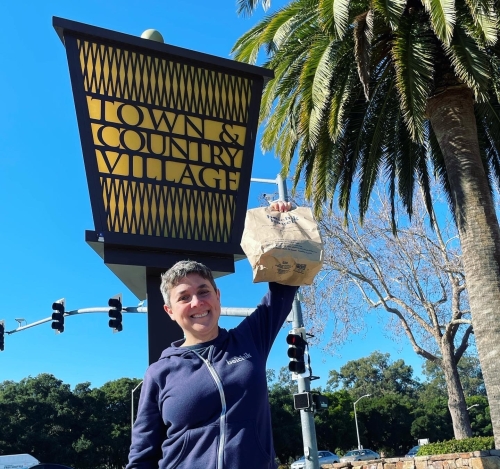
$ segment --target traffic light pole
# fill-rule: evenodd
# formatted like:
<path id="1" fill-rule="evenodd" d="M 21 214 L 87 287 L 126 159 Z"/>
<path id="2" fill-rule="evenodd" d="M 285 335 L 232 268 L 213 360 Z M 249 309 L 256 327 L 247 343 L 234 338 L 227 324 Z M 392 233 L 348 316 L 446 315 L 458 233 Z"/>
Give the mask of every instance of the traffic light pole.
<path id="1" fill-rule="evenodd" d="M 314 417 L 314 412 L 301 409 L 300 411 L 305 461 L 305 469 L 319 469 L 319 462 Z M 300 302 L 297 293 L 292 306 L 292 311 L 293 315 L 292 326 L 294 329 L 304 327 Z M 298 376 L 298 392 L 301 393 L 310 391 L 310 378 Z"/>
<path id="2" fill-rule="evenodd" d="M 244 317 L 249 316 L 254 312 L 255 308 L 221 307 L 221 316 Z M 110 308 L 105 306 L 100 307 L 84 308 L 64 312 L 65 317 L 81 314 L 92 313 L 108 313 Z M 53 321 L 52 316 L 50 316 L 41 320 L 21 326 L 9 331 L 5 330 L 4 332 L 9 335 L 14 333 L 23 331 L 28 329 L 48 322 Z M 148 306 L 140 306 L 138 307 L 123 307 L 122 313 L 148 313 Z M 3 326 L 5 321 L 1 320 L 0 322 Z M 18 319 L 18 321 L 26 321 L 23 319 Z"/>
<path id="3" fill-rule="evenodd" d="M 306 410 L 301 409 L 300 412 L 304 451 L 305 461 L 305 469 L 320 469 L 318 455 L 316 434 L 314 420 L 314 411 Z M 278 187 L 278 196 L 280 200 L 288 201 L 288 197 L 286 185 L 286 181 L 279 174 L 275 180 L 251 178 L 252 182 L 276 183 Z M 292 324 L 293 330 L 304 327 L 301 307 L 297 293 L 292 306 Z M 298 393 L 310 392 L 310 377 L 302 377 L 298 375 Z"/>

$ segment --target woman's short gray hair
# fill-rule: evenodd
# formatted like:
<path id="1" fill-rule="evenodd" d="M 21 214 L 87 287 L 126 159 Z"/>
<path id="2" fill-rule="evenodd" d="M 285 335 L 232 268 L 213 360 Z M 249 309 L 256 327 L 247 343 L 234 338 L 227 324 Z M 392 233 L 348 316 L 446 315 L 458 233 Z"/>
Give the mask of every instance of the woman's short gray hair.
<path id="1" fill-rule="evenodd" d="M 192 260 L 183 260 L 185 261 L 180 261 L 175 264 L 161 276 L 161 281 L 160 290 L 166 306 L 171 307 L 170 300 L 170 292 L 172 288 L 178 285 L 181 279 L 191 274 L 197 274 L 209 281 L 217 292 L 217 287 L 211 270 L 203 264 Z"/>

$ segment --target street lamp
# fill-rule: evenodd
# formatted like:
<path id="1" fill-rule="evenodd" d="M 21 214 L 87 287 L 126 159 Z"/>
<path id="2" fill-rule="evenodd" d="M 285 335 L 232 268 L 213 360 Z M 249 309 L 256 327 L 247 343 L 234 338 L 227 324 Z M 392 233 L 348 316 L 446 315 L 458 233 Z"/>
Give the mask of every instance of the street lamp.
<path id="1" fill-rule="evenodd" d="M 479 406 L 479 404 L 475 403 L 477 404 L 474 404 L 466 408 L 467 411 L 473 407 Z"/>
<path id="2" fill-rule="evenodd" d="M 141 381 L 131 392 L 131 435 L 132 433 L 134 421 L 134 393 L 143 383 L 143 381 Z"/>
<path id="3" fill-rule="evenodd" d="M 366 397 L 370 397 L 371 395 L 372 394 L 367 394 L 362 396 L 361 396 L 358 400 L 354 402 L 354 413 L 355 421 L 357 436 L 358 445 L 358 449 L 363 449 L 361 448 L 360 439 L 358 425 L 357 419 L 356 408 L 356 404 L 362 399 Z"/>

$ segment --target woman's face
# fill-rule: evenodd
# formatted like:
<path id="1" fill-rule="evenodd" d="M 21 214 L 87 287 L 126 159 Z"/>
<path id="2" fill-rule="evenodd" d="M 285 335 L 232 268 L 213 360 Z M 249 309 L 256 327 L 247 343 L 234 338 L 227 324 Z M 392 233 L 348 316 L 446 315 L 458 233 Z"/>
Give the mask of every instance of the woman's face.
<path id="1" fill-rule="evenodd" d="M 217 337 L 218 333 L 218 321 L 221 313 L 220 298 L 220 290 L 215 290 L 210 282 L 199 275 L 193 273 L 181 279 L 177 285 L 170 290 L 170 307 L 165 305 L 164 309 L 170 316 L 182 329 L 186 339 L 183 345 L 192 345 L 209 341 Z"/>

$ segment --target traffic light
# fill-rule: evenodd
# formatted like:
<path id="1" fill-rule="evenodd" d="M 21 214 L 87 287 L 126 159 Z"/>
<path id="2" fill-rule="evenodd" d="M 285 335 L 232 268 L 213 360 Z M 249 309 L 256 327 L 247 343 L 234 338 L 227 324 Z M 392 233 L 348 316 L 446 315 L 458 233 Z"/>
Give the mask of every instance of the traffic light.
<path id="1" fill-rule="evenodd" d="M 320 411 L 328 409 L 329 405 L 328 397 L 315 392 L 314 394 L 313 392 L 313 400 L 315 407 L 316 411 Z"/>
<path id="2" fill-rule="evenodd" d="M 4 320 L 0 320 L 0 351 L 4 351 L 4 342 L 5 328 L 5 324 Z"/>
<path id="3" fill-rule="evenodd" d="M 122 321 L 122 314 L 121 312 L 123 308 L 122 305 L 122 294 L 118 294 L 108 300 L 108 305 L 111 307 L 108 314 L 110 319 L 109 322 L 109 327 L 113 329 L 113 332 L 119 332 L 123 330 Z"/>
<path id="4" fill-rule="evenodd" d="M 309 412 L 315 412 L 324 410 L 328 409 L 328 398 L 322 395 L 318 392 L 313 392 L 305 391 L 307 392 L 297 393 L 293 395 L 294 408 L 297 410 L 303 410 Z"/>
<path id="5" fill-rule="evenodd" d="M 296 410 L 313 411 L 313 397 L 311 392 L 304 392 L 298 393 L 293 395 L 293 399 L 295 411 Z"/>
<path id="6" fill-rule="evenodd" d="M 299 375 L 306 373 L 306 361 L 305 363 L 307 342 L 305 339 L 306 335 L 304 328 L 294 328 L 288 333 L 286 340 L 289 345 L 288 352 L 288 357 L 290 358 L 289 369 L 292 373 Z"/>
<path id="7" fill-rule="evenodd" d="M 65 299 L 63 298 L 53 303 L 52 306 L 53 311 L 52 316 L 53 321 L 51 325 L 52 329 L 56 330 L 56 333 L 60 333 L 64 332 L 64 325 L 65 303 Z"/>

